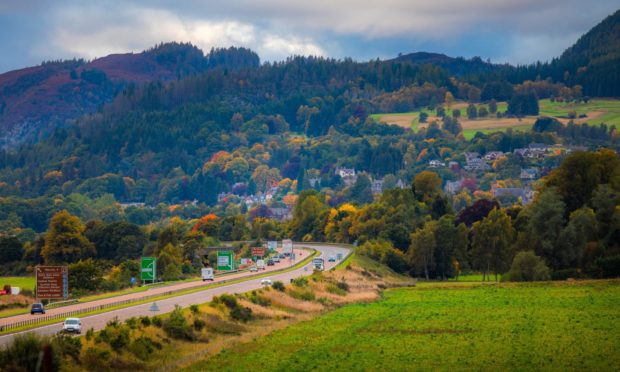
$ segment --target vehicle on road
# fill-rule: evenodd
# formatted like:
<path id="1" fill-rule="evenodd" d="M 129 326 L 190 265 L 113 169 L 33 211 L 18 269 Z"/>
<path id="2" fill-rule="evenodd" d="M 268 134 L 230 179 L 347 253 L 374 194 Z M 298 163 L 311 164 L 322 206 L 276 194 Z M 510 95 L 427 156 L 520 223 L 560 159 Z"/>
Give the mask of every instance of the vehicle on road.
<path id="1" fill-rule="evenodd" d="M 201 275 L 202 281 L 206 281 L 208 280 L 213 281 L 214 279 L 214 273 L 213 268 L 202 268 L 201 271 Z"/>
<path id="2" fill-rule="evenodd" d="M 337 256 L 337 260 L 339 260 L 339 261 L 343 259 L 343 255 L 342 253 L 338 253 Z"/>
<path id="3" fill-rule="evenodd" d="M 268 267 L 269 266 L 271 266 L 275 265 L 275 263 L 273 259 L 269 259 L 267 262 Z"/>
<path id="4" fill-rule="evenodd" d="M 64 322 L 63 321 L 63 326 L 62 331 L 72 333 L 81 334 L 81 322 L 80 318 L 66 318 Z"/>
<path id="5" fill-rule="evenodd" d="M 265 261 L 262 259 L 258 259 L 256 263 L 256 266 L 258 270 L 266 270 L 265 265 Z"/>
<path id="6" fill-rule="evenodd" d="M 249 272 L 257 272 L 258 270 L 257 266 L 253 265 L 255 266 L 251 266 L 249 270 L 251 271 Z"/>
<path id="7" fill-rule="evenodd" d="M 328 262 L 334 262 L 336 261 L 336 257 L 332 255 L 331 254 L 328 258 Z"/>
<path id="8" fill-rule="evenodd" d="M 45 308 L 43 304 L 41 303 L 33 303 L 31 306 L 31 315 L 38 313 L 45 314 Z"/>
<path id="9" fill-rule="evenodd" d="M 312 261 L 313 265 L 315 270 L 324 270 L 324 259 L 319 257 L 320 258 L 314 258 Z"/>
<path id="10" fill-rule="evenodd" d="M 273 283 L 271 279 L 267 278 L 261 280 L 261 285 L 271 286 Z"/>
<path id="11" fill-rule="evenodd" d="M 279 263 L 280 261 L 280 260 L 279 256 L 275 255 L 277 256 L 272 257 L 272 259 L 275 263 Z"/>
<path id="12" fill-rule="evenodd" d="M 288 257 L 293 251 L 293 244 L 292 240 L 288 239 L 284 239 L 286 240 L 282 240 L 282 251 L 284 255 Z"/>
<path id="13" fill-rule="evenodd" d="M 283 254 L 280 254 L 279 256 L 279 260 L 280 258 L 281 260 L 286 258 L 287 257 Z"/>

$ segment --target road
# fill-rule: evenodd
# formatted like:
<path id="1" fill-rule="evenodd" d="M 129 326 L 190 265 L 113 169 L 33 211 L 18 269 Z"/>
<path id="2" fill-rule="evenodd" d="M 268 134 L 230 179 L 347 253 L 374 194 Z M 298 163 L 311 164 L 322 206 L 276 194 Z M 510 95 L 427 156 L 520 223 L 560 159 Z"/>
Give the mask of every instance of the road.
<path id="1" fill-rule="evenodd" d="M 82 321 L 82 328 L 84 332 L 89 329 L 99 330 L 105 327 L 106 323 L 115 318 L 122 320 L 132 317 L 149 315 L 150 316 L 171 312 L 177 306 L 186 307 L 193 304 L 200 304 L 208 302 L 215 296 L 225 293 L 242 293 L 263 287 L 260 283 L 263 278 L 258 279 L 249 279 L 243 282 L 226 285 L 216 288 L 207 289 L 189 294 L 178 296 L 156 301 L 159 308 L 158 312 L 150 312 L 151 302 L 85 317 L 81 317 Z M 295 250 L 304 246 L 309 246 L 320 251 L 325 261 L 326 270 L 335 266 L 338 262 L 327 262 L 328 256 L 340 253 L 345 256 L 349 253 L 350 249 L 346 247 L 326 245 L 295 244 Z M 59 332 L 62 327 L 62 322 L 40 327 L 17 333 L 0 336 L 0 345 L 4 346 L 10 343 L 16 335 L 31 332 L 43 335 L 50 335 Z M 288 284 L 291 279 L 312 274 L 312 263 L 308 263 L 302 267 L 285 273 L 275 273 L 267 278 L 274 280 L 278 280 Z M 115 297 L 101 301 L 117 302 L 120 297 Z M 73 307 L 81 304 L 64 307 L 62 311 L 72 311 Z M 144 296 L 155 292 L 148 291 L 138 293 Z M 284 267 L 289 265 L 288 260 L 285 260 Z M 173 287 L 167 286 L 165 292 Z M 308 254 L 306 250 L 302 259 Z M 232 277 L 226 275 L 227 279 Z"/>

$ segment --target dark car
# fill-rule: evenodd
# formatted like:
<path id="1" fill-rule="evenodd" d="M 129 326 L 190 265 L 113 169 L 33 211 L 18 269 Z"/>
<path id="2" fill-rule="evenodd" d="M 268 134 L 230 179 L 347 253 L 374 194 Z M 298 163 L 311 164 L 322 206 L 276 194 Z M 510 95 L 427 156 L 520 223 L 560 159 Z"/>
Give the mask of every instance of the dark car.
<path id="1" fill-rule="evenodd" d="M 268 267 L 269 266 L 271 266 L 275 265 L 275 262 L 271 259 L 270 258 L 267 262 Z"/>
<path id="2" fill-rule="evenodd" d="M 41 303 L 33 303 L 31 306 L 31 315 L 38 313 L 45 314 L 45 309 L 43 304 Z"/>

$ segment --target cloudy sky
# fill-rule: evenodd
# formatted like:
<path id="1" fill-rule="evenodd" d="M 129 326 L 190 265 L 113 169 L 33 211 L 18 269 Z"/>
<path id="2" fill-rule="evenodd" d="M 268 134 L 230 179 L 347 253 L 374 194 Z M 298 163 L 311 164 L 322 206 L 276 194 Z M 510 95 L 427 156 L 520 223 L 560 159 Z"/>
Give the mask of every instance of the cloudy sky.
<path id="1" fill-rule="evenodd" d="M 232 0 L 220 1 L 178 0 L 174 1 L 154 0 L 133 1 L 119 0 L 80 1 L 74 0 L 0 0 L 0 72 L 36 64 L 46 60 L 80 57 L 91 59 L 113 53 L 138 52 L 162 41 L 189 41 L 206 51 L 212 47 L 245 46 L 255 50 L 263 60 L 279 60 L 293 54 L 330 56 L 336 58 L 351 57 L 357 60 L 395 57 L 399 52 L 428 51 L 467 57 L 478 56 L 495 62 L 526 63 L 549 59 L 558 55 L 582 34 L 620 7 L 615 0 L 368 0 Z"/>

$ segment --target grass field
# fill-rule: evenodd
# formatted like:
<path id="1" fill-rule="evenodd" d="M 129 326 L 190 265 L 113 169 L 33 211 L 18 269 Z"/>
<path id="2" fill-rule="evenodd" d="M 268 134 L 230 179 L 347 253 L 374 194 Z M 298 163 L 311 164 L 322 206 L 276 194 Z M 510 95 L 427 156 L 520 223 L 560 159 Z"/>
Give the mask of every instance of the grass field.
<path id="1" fill-rule="evenodd" d="M 567 115 L 574 110 L 578 115 L 586 113 L 587 118 L 575 119 L 574 122 L 579 123 L 587 122 L 592 125 L 597 125 L 602 123 L 620 125 L 620 100 L 613 100 L 599 99 L 579 104 L 554 102 L 547 99 L 540 101 L 540 115 L 556 117 L 564 123 L 568 123 Z M 459 108 L 462 114 L 460 121 L 463 128 L 463 134 L 466 139 L 472 139 L 477 132 L 487 133 L 506 130 L 508 128 L 521 131 L 529 130 L 536 120 L 535 116 L 520 118 L 491 118 L 468 120 L 465 116 L 466 103 L 458 102 L 453 105 L 452 109 Z M 435 120 L 439 122 L 441 118 L 435 117 L 435 111 L 424 109 L 416 112 L 372 114 L 372 118 L 378 121 L 396 125 L 416 131 L 426 125 L 419 123 L 419 116 L 422 111 L 429 115 L 427 121 L 429 123 Z M 506 102 L 499 102 L 497 111 L 504 112 L 508 109 Z M 450 116 L 452 110 L 447 110 Z"/>
<path id="2" fill-rule="evenodd" d="M 591 281 L 585 282 L 485 285 L 466 283 L 441 283 L 421 287 L 387 290 L 382 300 L 374 303 L 349 305 L 310 321 L 299 323 L 247 344 L 242 344 L 192 366 L 191 370 L 237 371 L 242 370 L 422 370 L 620 370 L 620 281 Z"/>
<path id="3" fill-rule="evenodd" d="M 9 284 L 13 287 L 19 287 L 22 289 L 28 289 L 34 292 L 35 282 L 35 276 L 31 277 L 0 277 L 0 286 L 4 286 L 5 284 Z"/>

